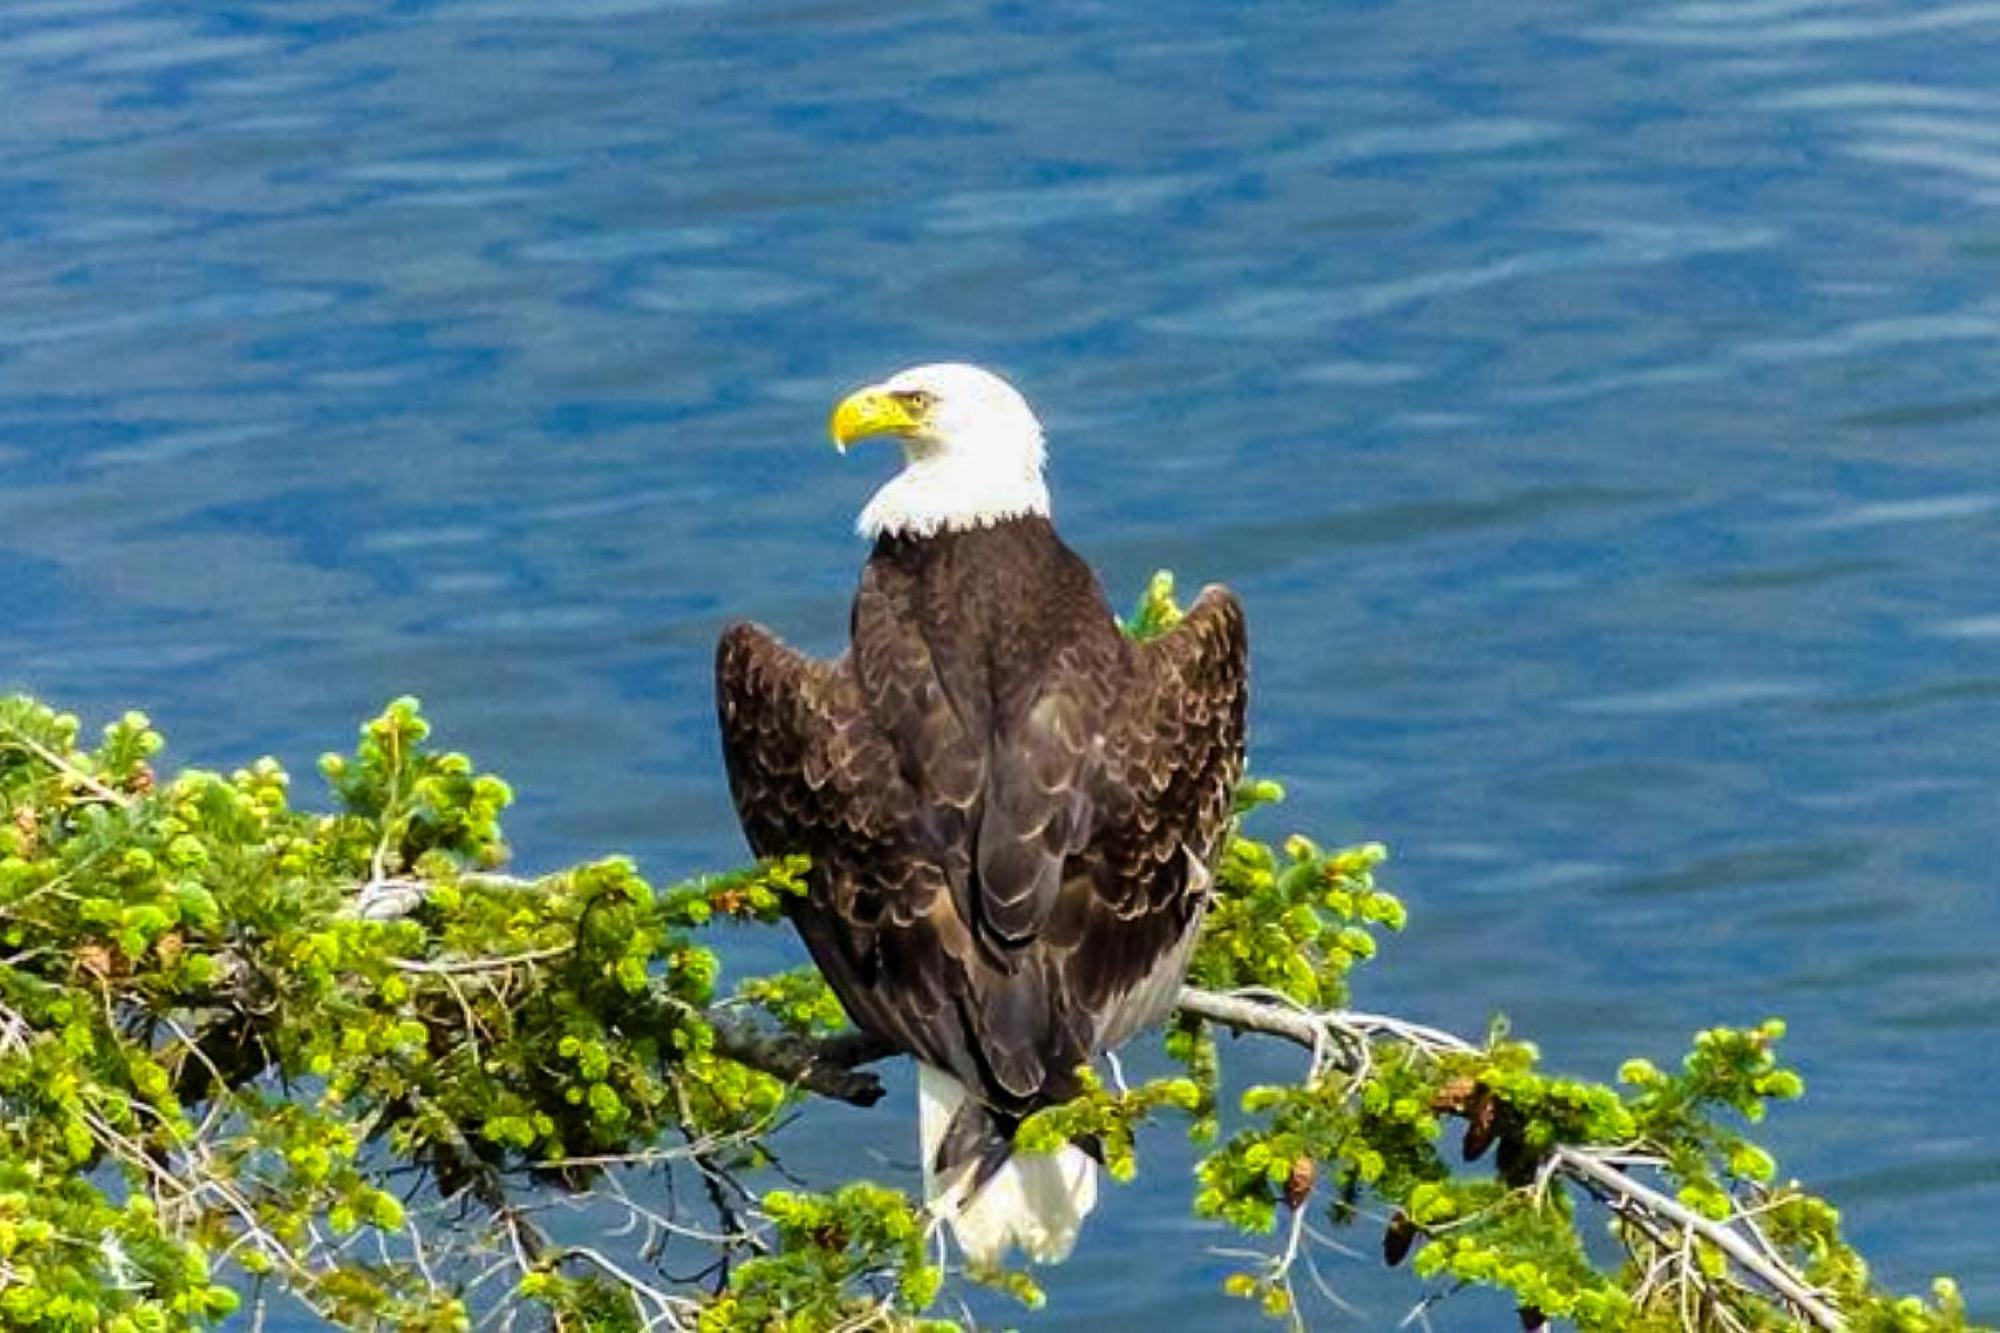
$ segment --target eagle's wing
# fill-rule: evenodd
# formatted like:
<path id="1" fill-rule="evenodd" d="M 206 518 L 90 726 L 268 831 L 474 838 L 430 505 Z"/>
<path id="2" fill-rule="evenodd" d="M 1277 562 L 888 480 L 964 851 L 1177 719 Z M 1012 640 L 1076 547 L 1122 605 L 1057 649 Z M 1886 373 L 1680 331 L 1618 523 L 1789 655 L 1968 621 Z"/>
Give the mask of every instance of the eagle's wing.
<path id="1" fill-rule="evenodd" d="M 1123 706 L 1113 711 L 1091 779 L 1092 829 L 1078 867 L 1083 873 L 1052 932 L 1051 943 L 1063 947 L 1062 991 L 1091 1021 L 1094 1049 L 1110 1048 L 1171 1010 L 1205 901 L 1210 870 L 1228 830 L 1233 794 L 1243 770 L 1248 676 L 1247 629 L 1240 601 L 1226 587 L 1209 586 L 1172 631 L 1137 646 L 1138 667 Z"/>
<path id="2" fill-rule="evenodd" d="M 809 902 L 795 905 L 792 915 L 818 966 L 858 1026 L 941 1064 L 953 1064 L 934 1029 L 964 988 L 958 954 L 971 946 L 952 913 L 936 910 L 948 891 L 945 871 L 933 858 L 913 854 L 910 832 L 917 815 L 914 793 L 900 775 L 896 749 L 871 720 L 847 657 L 822 662 L 795 651 L 757 624 L 737 623 L 724 630 L 717 650 L 716 687 L 724 756 L 735 806 L 753 852 L 763 857 L 803 853 L 812 859 Z"/>

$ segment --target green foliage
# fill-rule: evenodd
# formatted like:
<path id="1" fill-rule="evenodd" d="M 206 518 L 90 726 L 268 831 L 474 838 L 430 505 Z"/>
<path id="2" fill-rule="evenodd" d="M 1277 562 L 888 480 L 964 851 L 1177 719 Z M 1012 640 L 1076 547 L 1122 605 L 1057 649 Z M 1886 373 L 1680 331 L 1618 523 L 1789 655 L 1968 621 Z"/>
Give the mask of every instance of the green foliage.
<path id="1" fill-rule="evenodd" d="M 1143 642 L 1158 637 L 1168 632 L 1183 619 L 1184 614 L 1174 598 L 1175 581 L 1170 571 L 1161 570 L 1153 575 L 1130 616 L 1120 623 L 1126 635 Z"/>
<path id="2" fill-rule="evenodd" d="M 862 1182 L 757 1193 L 773 1128 L 802 1109 L 799 1088 L 748 1064 L 714 1017 L 723 1005 L 759 1015 L 771 1041 L 811 1042 L 842 1028 L 840 1007 L 814 971 L 726 979 L 712 933 L 774 924 L 805 881 L 796 858 L 656 889 L 626 860 L 605 859 L 530 881 L 501 876 L 506 784 L 433 746 L 415 701 L 399 700 L 364 726 L 353 753 L 322 760 L 331 808 L 300 809 L 278 764 L 156 775 L 161 736 L 133 713 L 86 742 L 77 719 L 22 698 L 0 709 L 0 1327 L 128 1332 L 206 1328 L 281 1291 L 334 1325 L 456 1331 L 506 1311 L 557 1328 L 742 1330 L 929 1327 L 951 1281 L 935 1226 L 903 1193 Z M 1431 1284 L 1477 1283 L 1588 1330 L 1776 1329 L 1801 1324 L 1715 1242 L 1652 1206 L 1607 1210 L 1591 1164 L 1659 1191 L 1670 1207 L 1759 1239 L 1855 1331 L 1905 1333 L 1968 1329 L 1963 1300 L 1945 1279 L 1924 1299 L 1879 1290 L 1829 1204 L 1788 1180 L 1751 1132 L 1770 1106 L 1804 1091 L 1777 1053 L 1783 1025 L 1704 1031 L 1672 1071 L 1635 1058 L 1608 1084 L 1551 1075 L 1532 1046 L 1497 1028 L 1479 1043 L 1341 1012 L 1359 969 L 1404 922 L 1403 904 L 1376 884 L 1381 847 L 1324 848 L 1300 835 L 1275 846 L 1240 833 L 1229 841 L 1190 981 L 1317 1025 L 1295 1082 L 1230 1090 L 1211 1023 L 1183 1010 L 1163 1035 L 1180 1075 L 1118 1090 L 1091 1077 L 1078 1100 L 1029 1118 L 1016 1140 L 1023 1152 L 1094 1139 L 1115 1180 L 1135 1172 L 1137 1127 L 1170 1114 L 1202 1145 L 1191 1207 L 1220 1226 L 1277 1241 L 1225 1285 L 1278 1318 L 1298 1319 L 1291 1269 L 1317 1228 L 1367 1228 Z M 1157 577 L 1127 627 L 1143 638 L 1178 620 L 1170 578 Z M 1025 1272 L 968 1274 L 1034 1305 L 1041 1295 Z M 1246 815 L 1283 797 L 1274 782 L 1245 782 L 1237 806 Z"/>
<path id="3" fill-rule="evenodd" d="M 260 1281 L 276 1283 L 331 1321 L 416 1328 L 463 1327 L 472 1312 L 470 1278 L 426 1276 L 406 1206 L 411 1168 L 436 1192 L 477 1202 L 506 1224 L 465 1250 L 519 1250 L 526 1269 L 510 1296 L 581 1317 L 604 1301 L 632 1315 L 625 1286 L 579 1265 L 509 1201 L 523 1181 L 568 1191 L 590 1187 L 606 1161 L 689 1137 L 709 1160 L 755 1161 L 758 1138 L 797 1098 L 785 1083 L 720 1055 L 703 1011 L 716 999 L 721 965 L 694 930 L 711 922 L 775 920 L 805 868 L 794 860 L 655 892 L 626 861 L 607 859 L 529 883 L 480 873 L 505 853 L 497 820 L 510 792 L 460 755 L 430 750 L 415 701 L 401 700 L 363 727 L 356 753 L 321 761 L 338 803 L 329 815 L 293 809 L 286 774 L 268 759 L 227 776 L 193 769 L 160 783 L 147 765 L 161 738 L 133 713 L 83 749 L 76 720 L 25 699 L 0 705 L 0 1051 L 0 1315 L 22 1328 L 186 1327 L 223 1317 Z M 805 977 L 749 982 L 745 991 L 788 1022 L 823 1031 L 838 1011 Z M 416 885 L 413 908 L 378 920 L 370 903 Z M 339 1242 L 362 1231 L 378 1233 L 395 1262 Z M 237 1271 L 234 1287 L 211 1273 L 225 1262 Z"/>
<path id="4" fill-rule="evenodd" d="M 1293 835 L 1278 852 L 1267 844 L 1242 837 L 1231 838 L 1215 872 L 1218 890 L 1189 970 L 1188 983 L 1214 989 L 1264 988 L 1311 1008 L 1337 1007 L 1346 1001 L 1348 970 L 1377 954 L 1379 930 L 1400 931 L 1407 917 L 1400 901 L 1375 886 L 1372 872 L 1387 856 L 1380 844 L 1325 851 L 1303 835 Z"/>
<path id="5" fill-rule="evenodd" d="M 763 1197 L 763 1207 L 775 1224 L 776 1252 L 745 1263 L 733 1276 L 724 1294 L 699 1316 L 702 1333 L 742 1329 L 798 1331 L 885 1325 L 950 1328 L 954 1325 L 912 1321 L 933 1303 L 943 1282 L 943 1270 L 927 1260 L 925 1219 L 901 1193 L 859 1182 L 821 1196 L 772 1191 Z"/>
<path id="6" fill-rule="evenodd" d="M 738 994 L 770 1015 L 784 1030 L 800 1036 L 826 1035 L 836 1033 L 846 1025 L 845 1015 L 838 999 L 817 969 L 809 965 L 783 973 L 746 979 L 738 985 Z"/>
<path id="7" fill-rule="evenodd" d="M 1130 1181 L 1137 1171 L 1134 1137 L 1137 1126 L 1164 1107 L 1198 1113 L 1202 1105 L 1202 1091 L 1191 1078 L 1159 1079 L 1135 1088 L 1113 1092 L 1106 1088 L 1093 1070 L 1084 1070 L 1084 1091 L 1070 1102 L 1038 1112 L 1022 1124 L 1015 1135 L 1017 1150 L 1033 1153 L 1054 1153 L 1071 1140 L 1095 1140 L 1107 1171 L 1117 1181 Z"/>
<path id="8" fill-rule="evenodd" d="M 382 715 L 363 726 L 354 756 L 323 755 L 319 767 L 345 815 L 336 822 L 336 834 L 370 848 L 372 865 L 377 874 L 417 869 L 427 854 L 438 853 L 440 869 L 467 864 L 490 866 L 500 864 L 508 854 L 498 826 L 498 814 L 513 799 L 510 787 L 495 776 L 475 774 L 469 759 L 460 753 L 435 754 L 423 748 L 430 730 L 413 698 L 396 699 Z"/>

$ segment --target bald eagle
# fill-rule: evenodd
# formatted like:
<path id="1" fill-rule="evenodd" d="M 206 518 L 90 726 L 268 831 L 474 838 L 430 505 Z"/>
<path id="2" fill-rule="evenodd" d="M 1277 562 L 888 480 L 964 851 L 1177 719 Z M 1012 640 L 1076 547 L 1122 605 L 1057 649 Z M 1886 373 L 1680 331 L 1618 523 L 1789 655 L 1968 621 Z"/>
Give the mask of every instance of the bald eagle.
<path id="1" fill-rule="evenodd" d="M 809 854 L 808 892 L 790 911 L 810 953 L 856 1025 L 919 1061 L 920 1135 L 925 1196 L 975 1262 L 994 1263 L 1014 1244 L 1039 1262 L 1065 1258 L 1096 1196 L 1093 1144 L 1071 1144 L 1054 1157 L 1012 1157 L 1012 1133 L 1025 1116 L 1079 1094 L 1079 1069 L 1171 1011 L 1198 930 L 1243 762 L 1247 660 L 1245 619 L 1235 595 L 1210 586 L 1174 630 L 1143 644 L 1122 634 L 1092 572 L 1050 525 L 1042 427 L 1021 394 L 997 376 L 964 364 L 907 369 L 840 402 L 830 424 L 837 447 L 881 436 L 900 442 L 905 466 L 866 504 L 857 527 L 873 544 L 852 607 L 849 650 L 829 662 L 806 657 L 755 624 L 731 624 L 717 647 L 718 710 L 731 793 L 749 844 L 758 855 Z"/>

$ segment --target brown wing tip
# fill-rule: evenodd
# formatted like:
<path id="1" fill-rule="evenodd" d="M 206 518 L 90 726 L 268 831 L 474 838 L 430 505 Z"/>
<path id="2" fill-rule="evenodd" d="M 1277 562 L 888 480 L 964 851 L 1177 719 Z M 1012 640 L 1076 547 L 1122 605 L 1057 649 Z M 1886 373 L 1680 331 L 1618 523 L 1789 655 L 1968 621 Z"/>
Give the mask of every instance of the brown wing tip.
<path id="1" fill-rule="evenodd" d="M 1227 611 L 1239 616 L 1243 614 L 1241 599 L 1228 585 L 1220 583 L 1211 583 L 1203 586 L 1190 609 L 1191 614 L 1206 607 L 1215 612 Z"/>
<path id="2" fill-rule="evenodd" d="M 1247 639 L 1247 619 L 1241 600 L 1235 592 L 1224 584 L 1213 583 L 1204 586 L 1187 613 L 1186 620 L 1198 623 L 1212 622 L 1222 624 L 1230 638 L 1241 640 Z"/>
<path id="3" fill-rule="evenodd" d="M 762 626 L 748 620 L 734 620 L 725 624 L 717 640 L 714 668 L 718 704 L 727 715 L 729 698 L 746 692 L 761 693 L 759 678 L 768 674 L 772 663 L 786 655 L 784 644 Z"/>
<path id="4" fill-rule="evenodd" d="M 764 626 L 753 621 L 737 619 L 726 622 L 720 631 L 717 642 L 717 662 L 721 663 L 768 647 L 781 645 L 781 640 Z"/>

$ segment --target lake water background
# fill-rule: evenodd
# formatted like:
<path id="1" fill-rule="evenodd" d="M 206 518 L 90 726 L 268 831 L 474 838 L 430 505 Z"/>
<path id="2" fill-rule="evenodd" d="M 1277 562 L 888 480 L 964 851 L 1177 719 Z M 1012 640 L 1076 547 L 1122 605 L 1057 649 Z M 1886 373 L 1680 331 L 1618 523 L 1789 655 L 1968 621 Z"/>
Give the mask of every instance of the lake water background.
<path id="1" fill-rule="evenodd" d="M 849 525 L 892 455 L 833 456 L 822 423 L 841 391 L 916 360 L 974 358 L 1014 377 L 1049 425 L 1059 522 L 1122 603 L 1156 566 L 1240 589 L 1255 631 L 1254 767 L 1291 785 L 1276 825 L 1389 842 L 1413 926 L 1361 983 L 1364 1003 L 1474 1032 L 1501 1009 L 1562 1068 L 1606 1077 L 1627 1054 L 1671 1058 L 1695 1027 L 1785 1014 L 1810 1095 L 1768 1127 L 1785 1167 L 1830 1193 L 1885 1280 L 1908 1289 L 1953 1270 L 1987 1319 L 2000 1319 L 2000 1051 L 2000 460 L 2000 5 L 1980 0 L 1685 0 L 1681 3 L 1114 5 L 277 0 L 7 0 L 0 27 L 0 687 L 27 687 L 94 718 L 142 705 L 170 732 L 177 762 L 227 765 L 270 751 L 300 774 L 390 695 L 422 694 L 445 736 L 516 782 L 510 833 L 527 868 L 623 850 L 661 881 L 741 858 L 712 732 L 708 655 L 723 618 L 750 615 L 821 651 L 838 647 L 860 548 Z M 1187 1150 L 1157 1134 L 1137 1185 L 1112 1190 L 1038 1326 L 1258 1328 L 1185 1213 Z M 790 1131 L 792 1163 L 835 1179 L 862 1147 L 907 1185 L 914 1134 L 905 1079 L 882 1111 L 832 1114 Z M 1360 1315 L 1320 1312 L 1329 1326 L 1390 1325 L 1415 1291 L 1370 1260 L 1325 1263 Z M 1503 1327 L 1504 1307 L 1468 1300 L 1432 1313 L 1439 1329 Z M 772 942 L 744 941 L 742 966 L 775 962 Z"/>

